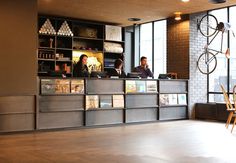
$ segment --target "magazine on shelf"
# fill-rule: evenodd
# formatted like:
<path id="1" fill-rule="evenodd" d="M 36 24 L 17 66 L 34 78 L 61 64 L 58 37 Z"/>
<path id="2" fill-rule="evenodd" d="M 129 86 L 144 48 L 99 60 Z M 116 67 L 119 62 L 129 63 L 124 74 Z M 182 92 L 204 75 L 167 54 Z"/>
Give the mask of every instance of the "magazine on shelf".
<path id="1" fill-rule="evenodd" d="M 113 107 L 116 108 L 124 108 L 124 96 L 122 95 L 113 95 Z"/>
<path id="2" fill-rule="evenodd" d="M 101 95 L 100 98 L 100 108 L 112 108 L 112 96 L 110 95 Z"/>
<path id="3" fill-rule="evenodd" d="M 186 94 L 178 94 L 178 104 L 181 105 L 187 105 L 187 103 Z"/>
<path id="4" fill-rule="evenodd" d="M 153 93 L 157 92 L 157 82 L 155 81 L 146 81 L 146 88 L 148 93 Z"/>
<path id="5" fill-rule="evenodd" d="M 99 108 L 99 99 L 98 95 L 87 95 L 86 98 L 86 110 Z"/>
<path id="6" fill-rule="evenodd" d="M 71 93 L 74 93 L 77 94 L 75 93 L 82 94 L 84 93 L 84 80 L 71 80 Z"/>
<path id="7" fill-rule="evenodd" d="M 41 94 L 55 94 L 55 80 L 53 79 L 41 79 Z"/>
<path id="8" fill-rule="evenodd" d="M 136 91 L 136 85 L 135 81 L 130 80 L 126 80 L 126 93 L 136 93 L 137 89 Z"/>
<path id="9" fill-rule="evenodd" d="M 66 94 L 70 93 L 70 80 L 64 79 L 56 79 L 55 82 L 55 93 L 62 94 Z"/>
<path id="10" fill-rule="evenodd" d="M 136 81 L 136 92 L 141 93 L 145 93 L 146 91 L 146 81 Z"/>
<path id="11" fill-rule="evenodd" d="M 169 105 L 169 94 L 160 94 L 160 101 L 159 99 L 160 103 L 160 107 L 161 106 Z"/>
<path id="12" fill-rule="evenodd" d="M 169 98 L 168 96 L 169 100 L 169 105 L 178 105 L 178 101 L 177 94 L 169 94 Z"/>

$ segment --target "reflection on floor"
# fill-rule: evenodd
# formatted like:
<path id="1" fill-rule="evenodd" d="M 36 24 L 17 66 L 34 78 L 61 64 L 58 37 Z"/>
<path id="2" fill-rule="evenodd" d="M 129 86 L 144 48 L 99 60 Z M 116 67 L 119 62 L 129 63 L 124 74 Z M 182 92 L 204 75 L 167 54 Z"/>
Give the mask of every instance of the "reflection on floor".
<path id="1" fill-rule="evenodd" d="M 184 121 L 179 121 L 163 122 L 147 124 L 131 125 L 114 127 L 76 130 L 47 132 L 41 132 L 24 134 L 0 135 L 0 162 L 8 163 L 9 162 L 36 162 L 40 163 L 55 162 L 97 163 L 170 163 L 209 163 L 236 162 L 236 151 L 234 147 L 236 147 L 236 129 L 232 135 L 230 129 L 226 130 L 223 123 L 186 120 Z"/>

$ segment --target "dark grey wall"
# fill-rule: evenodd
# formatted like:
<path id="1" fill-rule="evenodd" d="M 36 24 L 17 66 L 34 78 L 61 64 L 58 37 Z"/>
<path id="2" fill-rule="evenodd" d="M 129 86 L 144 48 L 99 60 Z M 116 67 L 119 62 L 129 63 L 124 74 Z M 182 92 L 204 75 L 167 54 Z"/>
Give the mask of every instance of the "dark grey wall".
<path id="1" fill-rule="evenodd" d="M 0 5 L 0 18 L 1 22 L 0 29 L 0 86 L 0 96 L 9 95 L 24 95 L 22 94 L 31 95 L 36 94 L 37 90 L 36 76 L 37 66 L 36 68 L 37 40 L 37 0 L 1 0 Z"/>

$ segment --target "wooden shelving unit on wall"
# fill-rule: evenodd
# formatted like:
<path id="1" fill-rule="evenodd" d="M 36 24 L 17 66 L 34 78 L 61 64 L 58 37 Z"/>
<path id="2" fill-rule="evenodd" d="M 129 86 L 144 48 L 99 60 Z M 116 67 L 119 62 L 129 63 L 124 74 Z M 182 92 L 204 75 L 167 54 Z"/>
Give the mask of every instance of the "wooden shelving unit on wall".
<path id="1" fill-rule="evenodd" d="M 72 19 L 62 18 L 47 16 L 39 16 L 38 21 L 38 76 L 60 76 L 63 74 L 69 77 L 73 77 L 73 70 L 74 64 L 78 61 L 80 54 L 85 54 L 89 56 L 89 64 L 100 63 L 95 66 L 89 66 L 89 71 L 103 71 L 114 66 L 114 61 L 119 58 L 124 60 L 124 49 L 125 45 L 124 38 L 124 28 L 102 24 L 103 23 L 95 23 L 83 21 Z M 120 30 L 120 38 L 116 39 L 112 39 L 116 35 L 111 34 L 112 30 L 108 31 L 107 27 L 113 28 L 116 30 Z M 107 49 L 107 45 L 110 46 L 114 46 Z M 107 50 L 112 48 L 114 50 Z M 112 38 L 110 39 L 106 39 L 110 37 Z M 108 37 L 109 31 L 110 33 Z"/>

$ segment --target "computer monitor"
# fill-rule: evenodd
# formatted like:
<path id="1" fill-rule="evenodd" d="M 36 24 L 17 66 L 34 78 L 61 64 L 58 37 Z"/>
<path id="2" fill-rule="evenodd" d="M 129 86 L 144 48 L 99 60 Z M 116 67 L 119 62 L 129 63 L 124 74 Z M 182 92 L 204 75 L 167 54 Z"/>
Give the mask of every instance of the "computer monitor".
<path id="1" fill-rule="evenodd" d="M 142 73 L 136 72 L 130 72 L 132 73 L 128 73 L 127 76 L 129 78 L 140 78 L 140 77 Z"/>
<path id="2" fill-rule="evenodd" d="M 159 79 L 171 79 L 171 74 L 159 74 L 158 80 Z"/>
<path id="3" fill-rule="evenodd" d="M 107 76 L 107 72 L 106 72 L 92 71 L 90 75 L 90 77 L 99 78 L 106 78 Z"/>

